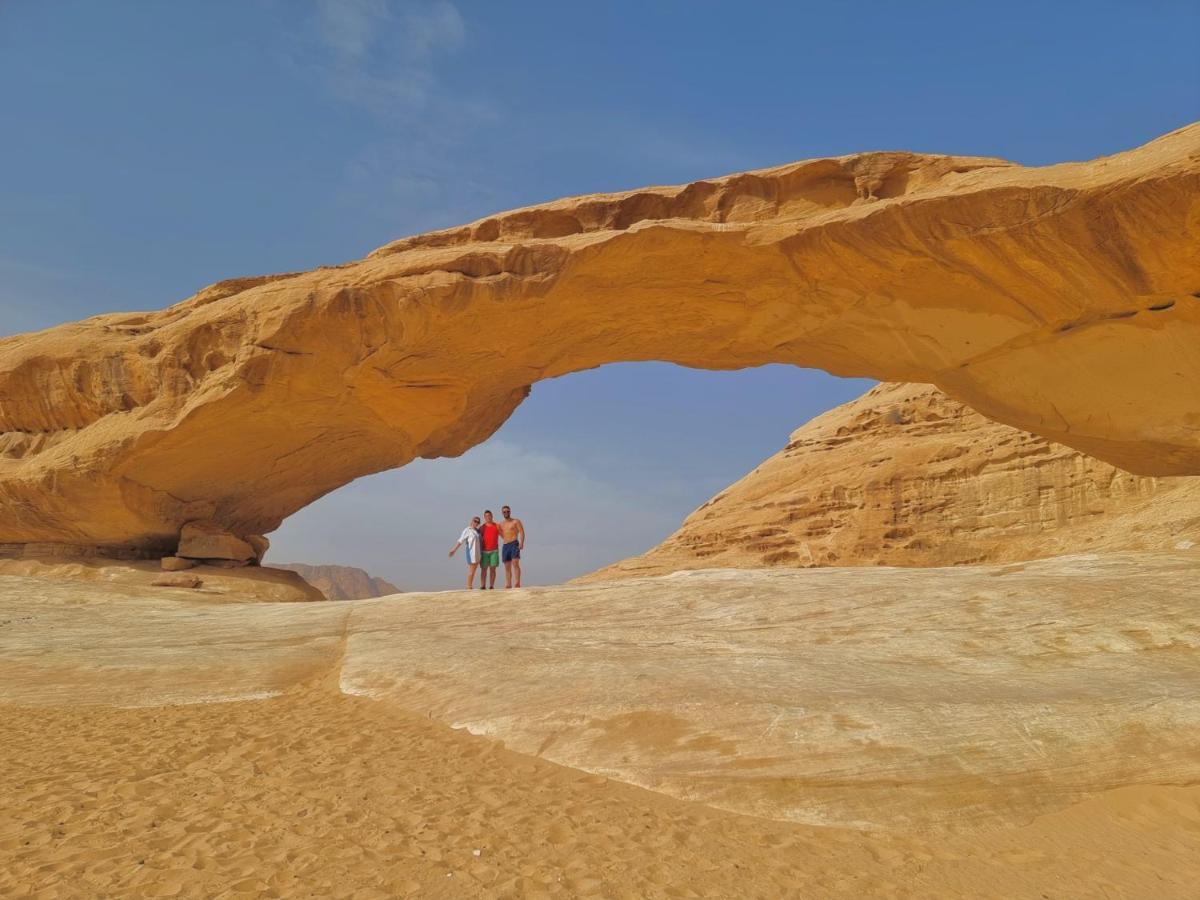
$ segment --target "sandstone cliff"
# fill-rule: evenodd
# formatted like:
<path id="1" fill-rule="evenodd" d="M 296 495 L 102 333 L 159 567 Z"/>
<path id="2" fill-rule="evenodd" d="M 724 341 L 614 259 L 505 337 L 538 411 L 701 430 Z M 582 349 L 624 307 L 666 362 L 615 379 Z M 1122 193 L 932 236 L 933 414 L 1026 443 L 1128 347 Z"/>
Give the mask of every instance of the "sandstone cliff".
<path id="1" fill-rule="evenodd" d="M 1182 550 L 1200 546 L 1200 478 L 1137 476 L 1039 437 L 990 421 L 927 385 L 884 384 L 796 429 L 786 447 L 691 514 L 677 532 L 651 551 L 593 573 L 583 580 L 661 574 L 679 570 L 719 567 L 895 565 L 931 566 L 1012 561 L 1097 550 Z"/>
<path id="2" fill-rule="evenodd" d="M 299 563 L 272 563 L 273 568 L 289 570 L 297 573 L 308 583 L 319 590 L 329 600 L 335 601 L 365 599 L 401 593 L 401 589 L 382 578 L 372 576 L 360 568 L 336 565 L 311 565 Z"/>
<path id="3" fill-rule="evenodd" d="M 491 435 L 539 380 L 615 361 L 659 359 L 718 370 L 780 361 L 885 380 L 932 383 L 990 417 L 1049 437 L 1142 474 L 1200 473 L 1200 175 L 1200 125 L 1192 125 L 1127 153 L 1084 163 L 1027 168 L 992 159 L 885 152 L 816 160 L 691 184 L 569 199 L 489 217 L 471 225 L 397 241 L 354 263 L 307 272 L 226 280 L 160 312 L 105 315 L 0 342 L 0 546 L 28 555 L 28 546 L 89 548 L 112 556 L 174 553 L 182 524 L 201 519 L 240 537 L 269 533 L 289 514 L 355 478 L 422 458 L 457 455 Z"/>

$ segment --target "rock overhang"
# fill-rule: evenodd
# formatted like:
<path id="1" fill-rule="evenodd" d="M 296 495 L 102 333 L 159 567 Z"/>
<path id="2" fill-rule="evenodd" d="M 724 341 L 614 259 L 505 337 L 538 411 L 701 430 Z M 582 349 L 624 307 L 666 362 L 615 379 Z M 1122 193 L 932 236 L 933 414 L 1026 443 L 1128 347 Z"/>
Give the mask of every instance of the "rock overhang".
<path id="1" fill-rule="evenodd" d="M 932 383 L 984 414 L 1146 475 L 1200 473 L 1200 154 L 1200 126 L 1188 126 L 1138 149 L 1096 161 L 1032 168 L 986 159 L 887 152 L 813 161 L 681 186 L 575 198 L 489 217 L 467 226 L 395 241 L 357 262 L 300 273 L 225 281 L 160 312 L 100 316 L 43 332 L 0 339 L 0 544 L 43 542 L 148 550 L 169 547 L 186 521 L 212 520 L 241 535 L 268 533 L 293 512 L 352 479 L 424 457 L 456 456 L 494 433 L 539 380 L 612 362 L 656 359 L 715 370 L 787 362 L 839 374 Z"/>

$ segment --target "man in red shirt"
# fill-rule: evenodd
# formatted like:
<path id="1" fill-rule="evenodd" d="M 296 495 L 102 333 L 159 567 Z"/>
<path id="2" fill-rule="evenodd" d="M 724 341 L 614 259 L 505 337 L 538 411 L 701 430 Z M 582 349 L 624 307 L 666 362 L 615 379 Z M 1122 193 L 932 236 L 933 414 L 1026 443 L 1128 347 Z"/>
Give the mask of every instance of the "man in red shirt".
<path id="1" fill-rule="evenodd" d="M 481 555 L 481 589 L 494 589 L 499 563 L 499 543 L 500 531 L 499 527 L 494 521 L 493 513 L 487 509 L 484 513 L 484 523 L 480 529 L 482 550 Z"/>

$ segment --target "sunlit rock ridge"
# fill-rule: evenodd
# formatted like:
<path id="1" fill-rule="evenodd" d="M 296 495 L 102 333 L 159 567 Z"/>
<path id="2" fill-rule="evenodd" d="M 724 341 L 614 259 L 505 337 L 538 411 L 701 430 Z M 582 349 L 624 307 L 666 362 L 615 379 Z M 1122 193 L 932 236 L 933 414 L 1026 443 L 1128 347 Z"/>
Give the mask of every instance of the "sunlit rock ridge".
<path id="1" fill-rule="evenodd" d="M 105 315 L 0 342 L 0 546 L 96 546 L 107 552 L 154 555 L 172 551 L 183 522 L 208 518 L 237 534 L 269 533 L 289 514 L 355 478 L 425 457 L 456 456 L 494 433 L 539 380 L 611 362 L 655 359 L 717 370 L 785 362 L 882 380 L 931 383 L 987 416 L 1046 437 L 1141 474 L 1200 474 L 1200 176 L 1200 125 L 1190 125 L 1132 151 L 1088 162 L 1028 168 L 995 159 L 884 152 L 808 161 L 679 186 L 560 200 L 389 244 L 360 261 L 307 272 L 224 281 L 160 312 Z"/>
<path id="2" fill-rule="evenodd" d="M 1144 550 L 1200 552 L 1200 508 L 1200 477 L 1137 476 L 1046 439 L 988 420 L 928 385 L 882 384 L 794 430 L 787 446 L 697 509 L 672 536 L 648 552 L 592 573 L 583 581 L 662 574 L 691 569 L 815 566 L 939 566 L 1022 561 L 1073 553 Z"/>

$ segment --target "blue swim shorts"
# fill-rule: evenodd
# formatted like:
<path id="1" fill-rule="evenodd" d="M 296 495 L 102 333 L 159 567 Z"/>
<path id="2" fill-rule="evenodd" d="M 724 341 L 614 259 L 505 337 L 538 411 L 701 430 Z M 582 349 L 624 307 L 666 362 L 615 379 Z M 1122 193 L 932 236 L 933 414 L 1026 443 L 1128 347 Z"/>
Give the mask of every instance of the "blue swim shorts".
<path id="1" fill-rule="evenodd" d="M 520 559 L 520 550 L 518 541 L 513 541 L 504 544 L 502 550 L 502 562 L 509 562 Z"/>

